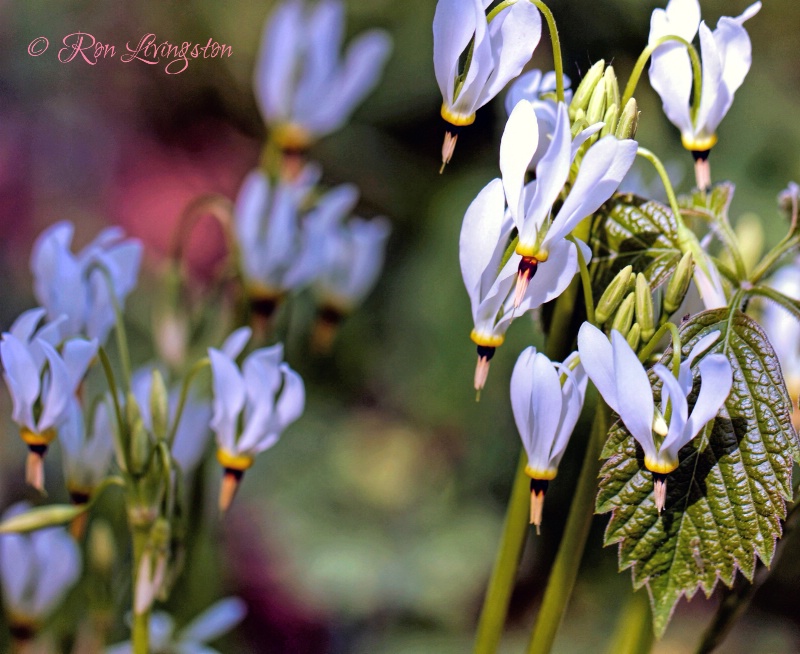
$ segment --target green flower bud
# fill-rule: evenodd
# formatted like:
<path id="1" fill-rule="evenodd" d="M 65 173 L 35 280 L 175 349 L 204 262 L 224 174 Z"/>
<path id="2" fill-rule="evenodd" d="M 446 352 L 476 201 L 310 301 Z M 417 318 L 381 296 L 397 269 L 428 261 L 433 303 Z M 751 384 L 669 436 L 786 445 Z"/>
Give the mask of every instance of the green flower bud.
<path id="1" fill-rule="evenodd" d="M 586 120 L 584 109 L 579 109 L 576 113 L 571 125 L 571 134 L 573 138 L 590 124 Z"/>
<path id="2" fill-rule="evenodd" d="M 629 265 L 619 271 L 603 293 L 596 307 L 595 316 L 597 323 L 602 325 L 607 322 L 617 309 L 625 296 L 632 273 L 632 266 Z"/>
<path id="3" fill-rule="evenodd" d="M 627 335 L 626 339 L 631 348 L 636 351 L 641 341 L 641 329 L 639 323 L 634 323 Z"/>
<path id="4" fill-rule="evenodd" d="M 163 377 L 158 369 L 153 369 L 152 378 L 151 390 L 149 399 L 153 433 L 157 440 L 167 440 L 169 413 L 167 389 Z"/>
<path id="5" fill-rule="evenodd" d="M 615 134 L 617 124 L 619 115 L 619 110 L 617 104 L 612 104 L 607 110 L 603 119 L 604 126 L 600 133 L 600 138 L 604 137 L 610 134 Z"/>
<path id="6" fill-rule="evenodd" d="M 153 452 L 151 438 L 144 425 L 137 402 L 133 394 L 129 392 L 126 398 L 126 415 L 127 429 L 130 439 L 128 446 L 126 470 L 134 475 L 140 475 L 144 473 Z"/>
<path id="7" fill-rule="evenodd" d="M 630 293 L 623 301 L 616 313 L 611 328 L 620 332 L 623 336 L 627 336 L 631 328 L 634 316 L 635 298 L 635 293 Z"/>
<path id="8" fill-rule="evenodd" d="M 655 324 L 652 294 L 650 287 L 643 273 L 639 273 L 636 278 L 635 303 L 635 307 L 636 319 L 641 329 L 641 336 L 643 340 L 649 341 L 655 333 Z"/>
<path id="9" fill-rule="evenodd" d="M 605 67 L 605 62 L 601 59 L 592 66 L 581 81 L 574 93 L 569 109 L 570 118 L 574 120 L 579 109 L 586 111 L 595 88 L 603 76 L 603 72 Z"/>
<path id="10" fill-rule="evenodd" d="M 87 550 L 91 567 L 104 575 L 110 575 L 117 557 L 117 550 L 113 532 L 109 524 L 105 520 L 97 519 L 93 521 L 88 540 L 88 546 Z"/>
<path id="11" fill-rule="evenodd" d="M 624 107 L 616 129 L 616 137 L 620 139 L 634 139 L 638 128 L 639 112 L 635 98 L 631 98 Z"/>
<path id="12" fill-rule="evenodd" d="M 602 121 L 604 115 L 606 110 L 606 101 L 605 84 L 597 84 L 591 96 L 586 112 L 586 118 L 590 125 Z"/>
<path id="13" fill-rule="evenodd" d="M 0 525 L 0 534 L 19 533 L 25 533 L 48 527 L 67 524 L 88 510 L 89 504 L 76 505 L 54 504 L 34 508 L 6 519 Z"/>
<path id="14" fill-rule="evenodd" d="M 606 107 L 613 105 L 619 106 L 621 100 L 618 81 L 615 74 L 614 67 L 610 65 L 604 72 L 604 84 L 606 95 Z"/>
<path id="15" fill-rule="evenodd" d="M 668 284 L 663 303 L 663 308 L 665 315 L 669 316 L 675 312 L 680 306 L 688 290 L 692 277 L 694 265 L 691 252 L 686 252 L 681 259 L 673 275 Z"/>

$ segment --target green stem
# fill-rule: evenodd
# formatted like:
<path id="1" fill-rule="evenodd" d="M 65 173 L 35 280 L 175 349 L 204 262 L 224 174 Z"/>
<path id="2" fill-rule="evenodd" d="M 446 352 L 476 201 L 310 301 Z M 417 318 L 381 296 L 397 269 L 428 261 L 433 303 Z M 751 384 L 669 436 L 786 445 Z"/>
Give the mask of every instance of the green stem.
<path id="1" fill-rule="evenodd" d="M 585 305 L 587 313 L 587 321 L 593 325 L 596 325 L 595 314 L 595 306 L 592 289 L 591 278 L 585 258 L 581 249 L 576 239 L 572 236 L 568 236 L 568 240 L 572 241 L 576 248 L 577 252 L 579 266 L 579 270 Z"/>
<path id="2" fill-rule="evenodd" d="M 133 654 L 148 654 L 149 650 L 149 625 L 150 611 L 148 610 L 140 614 L 133 611 L 132 640 L 132 646 Z M 135 594 L 137 586 L 137 581 L 141 559 L 147 544 L 149 532 L 147 528 L 140 526 L 133 526 L 133 556 L 132 558 L 133 570 L 132 578 L 133 582 L 133 598 L 135 607 Z"/>
<path id="3" fill-rule="evenodd" d="M 98 356 L 101 362 L 108 383 L 119 431 L 120 436 L 124 435 L 126 428 L 126 422 L 124 421 L 119 401 L 119 394 L 110 360 L 104 348 L 101 345 L 98 349 Z"/>
<path id="4" fill-rule="evenodd" d="M 650 356 L 659 342 L 668 331 L 670 332 L 672 341 L 673 353 L 672 369 L 676 376 L 680 365 L 681 355 L 681 342 L 678 327 L 673 323 L 667 322 L 659 328 L 647 344 L 643 347 L 638 356 L 640 361 L 644 363 Z"/>
<path id="5" fill-rule="evenodd" d="M 529 502 L 529 479 L 524 471 L 527 458 L 523 448 L 521 452 L 509 502 L 500 542 L 481 612 L 474 650 L 475 654 L 494 654 L 500 642 L 516 575 L 519 560 L 528 530 Z M 569 339 L 570 331 L 569 327 L 577 294 L 577 287 L 574 282 L 557 300 L 545 350 L 550 360 L 564 360 L 571 344 Z"/>
<path id="6" fill-rule="evenodd" d="M 774 265 L 790 250 L 800 245 L 800 236 L 790 234 L 786 237 L 774 248 L 767 254 L 750 277 L 749 281 L 755 285 L 762 277 L 769 273 Z"/>
<path id="7" fill-rule="evenodd" d="M 554 69 L 556 77 L 556 93 L 558 102 L 565 102 L 565 96 L 563 76 L 563 63 L 559 36 L 556 23 L 553 15 L 550 9 L 540 0 L 529 0 L 532 4 L 538 8 L 543 15 L 547 23 L 552 45 L 554 64 Z"/>
<path id="8" fill-rule="evenodd" d="M 597 475 L 600 467 L 599 459 L 608 427 L 608 416 L 605 404 L 599 401 L 591 433 L 587 443 L 583 463 L 573 497 L 565 529 L 545 591 L 543 600 L 527 650 L 528 654 L 546 654 L 550 652 L 574 586 L 593 517 Z"/>
<path id="9" fill-rule="evenodd" d="M 680 237 L 681 229 L 686 229 L 684 225 L 680 209 L 674 189 L 669 178 L 666 170 L 658 157 L 646 148 L 639 147 L 637 150 L 637 155 L 642 157 L 651 163 L 656 170 L 660 178 L 665 189 L 669 204 L 673 212 L 678 228 L 678 233 Z"/>
<path id="10" fill-rule="evenodd" d="M 493 654 L 497 650 L 501 637 L 519 560 L 528 529 L 529 477 L 524 473 L 528 458 L 522 448 L 505 518 L 500 545 L 484 601 L 476 636 L 474 654 Z"/>
<path id="11" fill-rule="evenodd" d="M 621 107 L 625 107 L 627 103 L 633 96 L 646 63 L 657 48 L 667 42 L 674 41 L 681 43 L 686 47 L 691 60 L 693 76 L 693 103 L 691 109 L 691 117 L 693 124 L 696 119 L 702 94 L 702 70 L 699 56 L 695 48 L 686 40 L 676 35 L 668 35 L 661 38 L 654 43 L 647 46 L 638 59 L 626 86 L 621 103 Z"/>
<path id="12" fill-rule="evenodd" d="M 105 279 L 108 290 L 108 294 L 111 300 L 114 312 L 116 328 L 115 331 L 122 369 L 123 375 L 125 379 L 127 390 L 131 390 L 131 382 L 132 378 L 131 365 L 128 343 L 127 334 L 122 311 L 117 298 L 112 276 L 110 272 L 106 266 L 96 262 L 90 269 L 87 275 L 91 273 L 92 268 L 99 270 Z"/>
<path id="13" fill-rule="evenodd" d="M 719 233 L 733 259 L 737 278 L 739 281 L 747 279 L 747 268 L 740 250 L 737 238 L 726 218 L 721 221 L 717 221 L 712 223 L 720 229 Z"/>
<path id="14" fill-rule="evenodd" d="M 648 654 L 651 650 L 654 637 L 647 594 L 643 591 L 633 593 L 626 603 L 607 651 L 608 654 Z"/>
<path id="15" fill-rule="evenodd" d="M 210 365 L 210 361 L 207 356 L 194 364 L 184 379 L 181 389 L 178 403 L 172 426 L 169 433 L 168 440 L 170 447 L 174 441 L 177 431 L 188 396 L 191 384 L 194 379 L 205 367 Z"/>

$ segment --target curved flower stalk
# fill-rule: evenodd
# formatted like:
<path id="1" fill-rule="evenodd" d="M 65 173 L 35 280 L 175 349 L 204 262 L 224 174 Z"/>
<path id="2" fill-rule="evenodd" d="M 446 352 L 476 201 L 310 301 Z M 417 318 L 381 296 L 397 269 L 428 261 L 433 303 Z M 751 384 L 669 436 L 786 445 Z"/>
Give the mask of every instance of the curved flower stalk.
<path id="1" fill-rule="evenodd" d="M 225 511 L 230 504 L 243 474 L 252 464 L 257 454 L 275 445 L 284 429 L 301 416 L 305 403 L 305 391 L 302 378 L 283 361 L 283 344 L 255 350 L 246 357 L 240 369 L 235 362 L 252 333 L 247 327 L 233 333 L 219 350 L 212 348 L 208 349 L 213 378 L 213 413 L 211 424 L 217 439 L 217 457 L 225 472 L 220 497 L 220 508 Z"/>
<path id="2" fill-rule="evenodd" d="M 542 267 L 536 283 L 528 286 L 516 309 L 514 288 L 517 272 L 523 257 L 513 251 L 504 263 L 514 228 L 514 222 L 506 206 L 502 180 L 494 178 L 478 195 L 468 208 L 462 224 L 459 246 L 461 272 L 470 300 L 474 326 L 470 337 L 477 346 L 478 359 L 476 367 L 474 383 L 476 390 L 481 390 L 487 379 L 490 361 L 496 349 L 504 342 L 505 334 L 513 319 L 559 296 L 567 287 L 579 269 L 578 252 L 575 244 L 563 239 L 554 245 L 550 265 Z M 587 263 L 591 258 L 591 251 L 583 242 L 577 242 Z"/>
<path id="3" fill-rule="evenodd" d="M 534 153 L 528 166 L 528 170 L 533 170 L 545 153 L 555 130 L 558 112 L 558 104 L 555 98 L 556 84 L 556 74 L 553 70 L 544 74 L 538 70 L 531 70 L 518 78 L 511 84 L 505 98 L 505 106 L 507 114 L 511 113 L 520 100 L 526 100 L 531 103 L 536 116 L 539 136 L 537 149 Z M 564 76 L 565 102 L 568 106 L 572 98 L 571 81 L 568 76 Z"/>
<path id="4" fill-rule="evenodd" d="M 191 654 L 220 654 L 217 650 L 210 647 L 206 644 L 224 635 L 242 621 L 248 611 L 244 602 L 236 596 L 220 600 L 193 619 L 190 623 L 176 632 L 174 619 L 165 612 L 156 612 L 151 616 L 150 627 L 150 647 L 152 651 L 160 653 Z M 108 647 L 105 654 L 130 654 L 134 651 L 129 641 Z"/>
<path id="5" fill-rule="evenodd" d="M 629 432 L 643 448 L 645 467 L 654 473 L 655 503 L 659 512 L 664 508 L 666 497 L 666 476 L 679 466 L 678 451 L 689 442 L 715 417 L 726 400 L 732 385 L 732 369 L 727 358 L 721 354 L 706 355 L 698 366 L 701 386 L 694 406 L 690 414 L 687 399 L 692 390 L 693 382 L 692 363 L 709 349 L 720 336 L 720 332 L 713 332 L 700 339 L 692 349 L 688 357 L 680 365 L 677 378 L 664 365 L 656 364 L 652 370 L 663 383 L 661 394 L 662 400 L 660 408 L 656 408 L 648 375 L 635 353 L 622 335 L 614 329 L 611 334 L 611 342 L 599 329 L 585 322 L 578 335 L 578 350 L 586 372 L 606 402 L 618 415 Z M 660 444 L 654 438 L 654 432 L 659 435 Z"/>
<path id="6" fill-rule="evenodd" d="M 241 269 L 246 289 L 254 311 L 267 319 L 271 316 L 280 300 L 286 293 L 308 282 L 312 271 L 303 272 L 298 270 L 297 262 L 303 251 L 303 239 L 300 216 L 321 173 L 319 166 L 307 165 L 295 179 L 272 182 L 261 170 L 254 170 L 245 179 L 238 195 L 234 212 L 234 222 Z"/>
<path id="7" fill-rule="evenodd" d="M 115 226 L 102 230 L 92 242 L 75 255 L 70 249 L 75 226 L 65 220 L 45 230 L 34 243 L 31 258 L 31 268 L 34 278 L 34 292 L 37 299 L 47 311 L 48 320 L 54 320 L 66 315 L 62 333 L 63 337 L 84 335 L 104 343 L 116 319 L 114 303 L 122 307 L 126 298 L 136 286 L 143 247 L 138 239 L 127 239 L 123 230 Z"/>
<path id="8" fill-rule="evenodd" d="M 93 492 L 107 476 L 114 450 L 112 435 L 113 427 L 108 408 L 102 400 L 93 407 L 93 413 L 90 417 L 88 428 L 79 403 L 73 399 L 70 403 L 68 416 L 59 430 L 59 439 L 62 449 L 64 470 L 67 488 L 73 503 L 80 504 L 88 502 Z"/>
<path id="9" fill-rule="evenodd" d="M 194 471 L 205 453 L 211 433 L 209 427 L 212 412 L 210 402 L 190 394 L 186 399 L 171 447 L 173 457 L 180 467 L 182 472 L 187 475 Z M 149 433 L 154 429 L 150 407 L 154 365 L 147 365 L 137 370 L 132 377 L 132 391 L 136 400 L 144 427 Z M 179 401 L 180 387 L 173 387 L 168 394 L 168 425 L 173 425 Z"/>
<path id="10" fill-rule="evenodd" d="M 79 548 L 63 527 L 53 527 L 34 531 L 26 534 L 10 533 L 0 535 L 0 581 L 5 606 L 12 630 L 21 637 L 32 638 L 58 607 L 68 592 L 77 582 L 81 576 L 82 564 Z M 15 504 L 3 513 L 3 520 L 24 513 L 32 507 L 25 502 Z"/>
<path id="11" fill-rule="evenodd" d="M 553 207 L 568 179 L 573 159 L 584 142 L 602 127 L 602 123 L 591 126 L 572 139 L 567 105 L 558 103 L 555 127 L 551 142 L 536 167 L 536 180 L 528 185 L 524 183 L 526 170 L 539 145 L 541 138 L 532 104 L 523 100 L 518 103 L 510 115 L 501 141 L 500 158 L 503 185 L 509 209 L 520 236 L 515 252 L 521 256 L 518 269 L 515 306 L 520 305 L 530 281 L 540 264 L 550 260 L 552 254 L 557 256 L 558 246 L 582 220 L 593 213 L 613 194 L 630 168 L 636 155 L 637 143 L 630 139 L 620 140 L 611 135 L 602 138 L 586 150 L 574 183 L 555 217 L 551 217 Z"/>
<path id="12" fill-rule="evenodd" d="M 309 9 L 302 0 L 287 0 L 278 6 L 266 24 L 254 74 L 255 95 L 263 117 L 279 147 L 289 151 L 304 150 L 316 140 L 340 128 L 350 116 L 356 107 L 377 84 L 391 49 L 391 39 L 384 30 L 370 30 L 355 38 L 341 57 L 344 26 L 344 5 L 339 0 L 322 0 Z"/>
<path id="13" fill-rule="evenodd" d="M 36 329 L 46 313 L 42 308 L 24 311 L 0 340 L 0 358 L 3 364 L 5 381 L 11 395 L 13 405 L 12 418 L 20 427 L 20 436 L 30 449 L 26 466 L 26 481 L 41 491 L 44 486 L 43 457 L 62 423 L 67 419 L 71 403 L 86 372 L 98 349 L 97 339 L 72 338 L 63 343 L 60 353 L 55 346 L 62 342 L 61 334 L 64 318 Z"/>
<path id="14" fill-rule="evenodd" d="M 538 533 L 541 523 L 544 497 L 549 481 L 556 477 L 558 466 L 582 410 L 587 383 L 587 376 L 578 360 L 578 353 L 574 353 L 562 363 L 554 363 L 533 347 L 528 347 L 518 358 L 511 377 L 511 402 L 515 420 L 528 460 L 525 472 L 531 479 L 531 505 L 530 522 L 535 525 Z"/>
<path id="15" fill-rule="evenodd" d="M 532 56 L 541 36 L 541 17 L 537 8 L 526 0 L 520 0 L 503 9 L 487 24 L 486 7 L 490 4 L 485 0 L 438 0 L 433 22 L 434 58 L 435 75 L 443 98 L 441 115 L 451 126 L 446 133 L 442 150 L 443 167 L 450 161 L 455 147 L 459 128 L 473 123 L 477 110 L 491 100 L 513 79 L 518 76 Z M 466 51 L 466 63 L 462 66 L 462 57 Z"/>
<path id="16" fill-rule="evenodd" d="M 739 17 L 721 17 L 713 33 L 700 18 L 699 0 L 670 0 L 665 10 L 657 9 L 652 14 L 649 41 L 651 45 L 665 36 L 675 35 L 691 43 L 699 29 L 702 58 L 702 93 L 695 114 L 690 107 L 693 79 L 690 58 L 684 45 L 674 41 L 668 41 L 657 48 L 653 54 L 649 71 L 651 84 L 661 98 L 666 116 L 680 130 L 683 146 L 692 152 L 697 162 L 698 187 L 702 189 L 710 186 L 710 173 L 707 162 L 708 153 L 717 141 L 716 130 L 731 106 L 735 92 L 742 84 L 751 64 L 751 41 L 742 24 L 760 10 L 761 2 L 752 3 Z"/>

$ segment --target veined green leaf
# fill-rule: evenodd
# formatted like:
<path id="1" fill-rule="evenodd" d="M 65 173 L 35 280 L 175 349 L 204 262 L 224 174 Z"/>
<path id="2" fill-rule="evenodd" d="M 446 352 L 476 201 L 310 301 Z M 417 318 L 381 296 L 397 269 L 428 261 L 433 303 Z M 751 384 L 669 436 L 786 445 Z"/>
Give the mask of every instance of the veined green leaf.
<path id="1" fill-rule="evenodd" d="M 791 497 L 792 462 L 800 460 L 800 443 L 791 422 L 791 405 L 776 356 L 761 327 L 745 314 L 725 308 L 699 313 L 681 331 L 684 358 L 699 339 L 717 329 L 723 335 L 709 352 L 725 352 L 733 368 L 733 386 L 729 397 L 717 418 L 680 452 L 680 467 L 668 475 L 666 508 L 659 516 L 654 505 L 652 474 L 644 467 L 642 450 L 619 422 L 611 430 L 602 456 L 608 458 L 601 471 L 600 488 L 596 508 L 598 513 L 612 512 L 605 536 L 605 545 L 619 544 L 619 570 L 631 569 L 635 589 L 646 584 L 651 598 L 655 633 L 661 636 L 681 595 L 691 598 L 700 588 L 708 597 L 719 580 L 730 586 L 738 569 L 750 580 L 758 557 L 769 566 L 786 512 L 785 501 Z M 693 406 L 699 386 L 699 377 L 689 403 Z M 653 384 L 657 402 L 660 395 L 660 382 Z M 661 359 L 666 365 L 672 353 L 668 350 Z"/>
<path id="2" fill-rule="evenodd" d="M 590 240 L 593 253 L 591 267 L 595 297 L 599 297 L 618 272 L 627 265 L 632 265 L 634 273 L 643 273 L 652 289 L 666 282 L 677 266 L 682 254 L 678 245 L 677 225 L 670 209 L 662 204 L 630 194 L 616 196 L 594 215 Z"/>

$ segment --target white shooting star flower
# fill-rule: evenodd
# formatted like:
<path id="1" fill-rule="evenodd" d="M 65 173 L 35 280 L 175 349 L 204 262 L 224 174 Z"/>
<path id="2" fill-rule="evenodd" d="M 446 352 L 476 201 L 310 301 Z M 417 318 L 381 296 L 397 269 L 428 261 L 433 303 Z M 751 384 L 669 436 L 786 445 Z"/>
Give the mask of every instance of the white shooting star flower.
<path id="1" fill-rule="evenodd" d="M 576 180 L 556 215 L 552 217 L 553 207 L 567 181 L 574 157 L 587 139 L 602 127 L 602 123 L 591 126 L 572 139 L 567 105 L 558 103 L 556 122 L 551 142 L 536 167 L 536 180 L 525 186 L 525 176 L 529 163 L 539 147 L 540 136 L 536 116 L 530 103 L 523 100 L 516 105 L 509 118 L 501 140 L 500 165 L 506 200 L 519 235 L 516 253 L 521 256 L 518 269 L 515 306 L 519 306 L 531 279 L 542 263 L 558 258 L 559 245 L 582 220 L 596 211 L 615 191 L 633 163 L 637 149 L 636 141 L 628 139 L 620 140 L 611 135 L 598 140 L 584 154 Z"/>
<path id="2" fill-rule="evenodd" d="M 486 9 L 490 3 L 486 0 L 438 0 L 433 23 L 434 57 L 435 76 L 443 98 L 441 115 L 452 127 L 448 128 L 442 150 L 443 166 L 449 162 L 454 150 L 459 128 L 473 123 L 476 111 L 492 99 L 513 79 L 518 76 L 531 57 L 541 35 L 541 17 L 537 8 L 526 0 L 520 0 L 504 8 L 487 23 Z"/>
<path id="3" fill-rule="evenodd" d="M 0 581 L 3 598 L 10 624 L 15 630 L 32 636 L 58 607 L 68 592 L 80 579 L 82 564 L 79 547 L 63 527 L 50 527 L 25 534 L 11 533 L 0 535 Z M 9 508 L 2 516 L 4 520 L 25 512 L 31 508 L 27 503 L 18 503 Z"/>
<path id="4" fill-rule="evenodd" d="M 279 4 L 266 24 L 254 74 L 255 95 L 264 119 L 280 147 L 286 150 L 303 150 L 316 140 L 340 128 L 348 119 L 356 107 L 377 84 L 391 49 L 391 39 L 384 30 L 370 30 L 353 39 L 342 57 L 341 53 L 344 30 L 344 5 L 338 0 L 322 0 L 309 8 L 300 0 L 288 0 Z"/>
<path id="5" fill-rule="evenodd" d="M 577 359 L 577 352 L 569 356 L 563 364 L 551 362 L 544 354 L 538 353 L 534 347 L 528 347 L 518 358 L 511 377 L 511 402 L 515 420 L 529 461 L 524 472 L 531 478 L 531 507 L 530 522 L 536 526 L 538 532 L 542 517 L 542 507 L 549 480 L 555 478 L 560 461 L 582 410 L 588 378 L 579 362 L 572 371 L 569 366 Z"/>
<path id="6" fill-rule="evenodd" d="M 108 407 L 103 400 L 94 405 L 88 426 L 79 403 L 74 398 L 70 403 L 69 416 L 59 429 L 59 441 L 62 448 L 64 469 L 67 489 L 74 503 L 87 503 L 93 492 L 107 476 L 114 450 L 111 418 Z"/>
<path id="7" fill-rule="evenodd" d="M 117 227 L 106 228 L 88 245 L 75 255 L 70 249 L 74 231 L 73 223 L 62 221 L 45 230 L 36 240 L 31 254 L 31 268 L 34 278 L 34 293 L 45 309 L 49 320 L 56 320 L 62 315 L 67 317 L 62 332 L 64 337 L 84 335 L 104 343 L 115 322 L 114 301 L 122 308 L 126 298 L 136 286 L 143 248 L 141 242 L 135 239 L 126 239 L 124 231 Z"/>
<path id="8" fill-rule="evenodd" d="M 489 363 L 496 349 L 504 342 L 505 334 L 513 319 L 557 297 L 566 289 L 578 270 L 578 254 L 575 244 L 563 239 L 554 245 L 551 264 L 541 268 L 536 284 L 530 284 L 518 306 L 514 308 L 514 284 L 522 257 L 513 251 L 503 264 L 514 227 L 514 222 L 506 206 L 502 180 L 494 179 L 482 190 L 468 208 L 462 224 L 459 246 L 461 272 L 470 300 L 474 326 L 470 337 L 477 346 L 478 358 L 474 381 L 476 390 L 482 390 L 488 374 Z M 584 243 L 578 242 L 587 263 L 591 258 L 591 251 Z"/>
<path id="9" fill-rule="evenodd" d="M 651 59 L 650 72 L 651 84 L 661 98 L 666 116 L 681 132 L 682 143 L 686 149 L 692 151 L 697 162 L 698 187 L 706 188 L 711 184 L 706 155 L 717 141 L 716 130 L 732 104 L 735 92 L 741 85 L 750 68 L 752 51 L 750 39 L 742 24 L 760 10 L 761 2 L 752 3 L 739 17 L 721 17 L 713 33 L 700 18 L 699 0 L 671 0 L 665 9 L 656 9 L 651 16 L 650 45 L 667 35 L 675 35 L 691 43 L 699 30 L 702 59 L 702 91 L 696 116 L 692 115 L 690 104 L 692 98 L 693 76 L 690 58 L 685 46 L 675 41 L 667 41 L 656 49 Z"/>
<path id="10" fill-rule="evenodd" d="M 698 365 L 701 387 L 690 415 L 687 399 L 692 390 L 693 378 L 691 366 L 695 359 L 705 353 L 719 337 L 719 332 L 713 332 L 698 340 L 686 360 L 681 363 L 677 380 L 670 370 L 658 363 L 652 369 L 663 384 L 661 392 L 662 400 L 660 410 L 656 409 L 648 375 L 635 353 L 622 335 L 617 330 L 612 331 L 610 342 L 599 329 L 586 322 L 579 331 L 578 348 L 583 366 L 605 401 L 616 412 L 627 429 L 643 448 L 645 466 L 654 474 L 656 507 L 660 511 L 664 508 L 666 497 L 666 475 L 678 468 L 678 451 L 695 437 L 717 414 L 727 398 L 732 385 L 732 370 L 728 359 L 722 354 L 706 355 Z M 654 431 L 664 439 L 659 443 L 655 442 Z M 669 414 L 669 425 L 664 419 Z"/>
<path id="11" fill-rule="evenodd" d="M 223 511 L 229 506 L 244 471 L 251 466 L 256 455 L 274 445 L 286 427 L 299 418 L 304 409 L 305 393 L 302 378 L 283 361 L 283 344 L 255 350 L 246 357 L 240 369 L 235 362 L 250 336 L 250 329 L 244 328 L 236 331 L 227 339 L 220 350 L 208 348 L 213 378 L 213 414 L 211 424 L 217 438 L 217 457 L 225 472 L 219 505 Z"/>
<path id="12" fill-rule="evenodd" d="M 67 418 L 72 400 L 91 362 L 97 353 L 98 343 L 96 339 L 70 338 L 60 346 L 60 352 L 55 348 L 62 342 L 61 331 L 64 322 L 63 318 L 37 328 L 45 313 L 45 309 L 33 309 L 22 314 L 0 340 L 0 356 L 4 369 L 4 378 L 12 398 L 12 419 L 20 428 L 20 436 L 30 449 L 25 470 L 27 482 L 43 491 L 44 475 L 42 459 L 51 441 L 56 437 L 58 428 Z"/>

